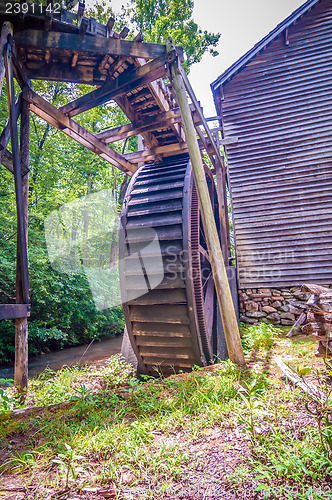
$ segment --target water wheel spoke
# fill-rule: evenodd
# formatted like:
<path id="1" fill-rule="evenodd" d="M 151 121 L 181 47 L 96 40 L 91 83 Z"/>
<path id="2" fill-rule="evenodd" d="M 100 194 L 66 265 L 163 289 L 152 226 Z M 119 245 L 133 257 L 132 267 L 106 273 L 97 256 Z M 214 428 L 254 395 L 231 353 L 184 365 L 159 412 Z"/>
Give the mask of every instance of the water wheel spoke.
<path id="1" fill-rule="evenodd" d="M 202 263 L 206 263 L 210 264 L 210 258 L 206 249 L 201 245 L 199 245 L 199 251 L 201 255 L 201 259 Z"/>
<path id="2" fill-rule="evenodd" d="M 215 309 L 214 304 L 214 283 L 212 275 L 208 278 L 206 284 L 206 290 L 204 300 L 204 306 L 208 338 L 209 342 L 212 343 L 213 326 Z"/>

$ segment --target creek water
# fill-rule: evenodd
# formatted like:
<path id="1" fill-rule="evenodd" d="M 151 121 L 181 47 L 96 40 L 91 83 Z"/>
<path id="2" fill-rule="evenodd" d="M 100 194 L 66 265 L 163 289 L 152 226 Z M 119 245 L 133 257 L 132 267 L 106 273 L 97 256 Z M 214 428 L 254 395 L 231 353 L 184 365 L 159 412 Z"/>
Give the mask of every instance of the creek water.
<path id="1" fill-rule="evenodd" d="M 95 342 L 90 345 L 85 345 L 72 347 L 39 356 L 31 357 L 29 360 L 29 378 L 35 377 L 48 367 L 55 371 L 60 369 L 64 366 L 69 366 L 77 364 L 83 365 L 87 363 L 91 363 L 97 365 L 102 365 L 111 356 L 120 352 L 121 351 L 122 335 L 103 341 Z M 13 379 L 14 373 L 14 365 L 7 367 L 0 367 L 0 378 Z"/>

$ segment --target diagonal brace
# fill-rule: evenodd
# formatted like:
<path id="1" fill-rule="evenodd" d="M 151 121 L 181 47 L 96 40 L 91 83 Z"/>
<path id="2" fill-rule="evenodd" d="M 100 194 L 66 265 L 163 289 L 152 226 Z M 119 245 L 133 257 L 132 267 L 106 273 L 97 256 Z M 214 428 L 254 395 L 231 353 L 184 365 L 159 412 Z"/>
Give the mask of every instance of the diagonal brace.
<path id="1" fill-rule="evenodd" d="M 61 111 L 33 91 L 29 87 L 24 87 L 22 94 L 23 98 L 31 104 L 31 110 L 36 114 L 49 123 L 66 134 L 91 151 L 97 154 L 121 170 L 130 175 L 136 171 L 137 167 L 104 143 L 76 122 L 72 120 Z"/>

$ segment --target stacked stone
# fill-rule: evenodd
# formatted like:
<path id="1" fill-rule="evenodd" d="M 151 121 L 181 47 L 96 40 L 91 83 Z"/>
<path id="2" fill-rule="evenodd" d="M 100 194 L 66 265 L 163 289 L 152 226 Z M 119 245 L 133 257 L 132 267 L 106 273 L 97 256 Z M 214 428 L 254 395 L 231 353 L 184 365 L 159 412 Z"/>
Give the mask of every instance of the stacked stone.
<path id="1" fill-rule="evenodd" d="M 255 324 L 261 321 L 272 324 L 290 326 L 298 318 L 305 308 L 306 302 L 311 294 L 302 292 L 299 286 L 297 287 L 276 289 L 272 288 L 247 289 L 239 291 L 240 318 L 240 322 L 251 324 Z"/>

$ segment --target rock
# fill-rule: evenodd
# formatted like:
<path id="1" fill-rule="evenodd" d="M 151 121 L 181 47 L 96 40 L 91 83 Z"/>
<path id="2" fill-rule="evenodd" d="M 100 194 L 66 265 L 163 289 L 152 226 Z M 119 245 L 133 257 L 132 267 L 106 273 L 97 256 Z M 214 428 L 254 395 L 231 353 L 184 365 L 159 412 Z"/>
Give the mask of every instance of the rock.
<path id="1" fill-rule="evenodd" d="M 280 314 L 281 319 L 289 320 L 291 321 L 295 321 L 295 315 L 289 312 L 288 313 L 284 313 Z"/>
<path id="2" fill-rule="evenodd" d="M 279 310 L 283 312 L 288 312 L 288 305 L 281 305 L 281 307 L 279 307 Z"/>
<path id="3" fill-rule="evenodd" d="M 258 304 L 256 302 L 252 301 L 249 301 L 245 303 L 245 310 L 248 311 L 258 311 Z"/>
<path id="4" fill-rule="evenodd" d="M 239 300 L 244 301 L 248 300 L 248 298 L 249 298 L 247 294 L 241 291 L 239 291 Z"/>
<path id="5" fill-rule="evenodd" d="M 296 308 L 302 309 L 306 309 L 306 304 L 304 303 L 289 301 L 289 305 L 290 305 Z"/>
<path id="6" fill-rule="evenodd" d="M 291 293 L 287 292 L 283 292 L 282 294 L 284 298 L 291 298 L 292 297 Z"/>
<path id="7" fill-rule="evenodd" d="M 288 306 L 288 311 L 293 314 L 298 315 L 300 315 L 302 313 L 302 309 L 297 308 L 290 304 Z"/>
<path id="8" fill-rule="evenodd" d="M 258 289 L 258 292 L 259 294 L 264 293 L 270 293 L 270 289 L 265 288 L 262 288 Z"/>
<path id="9" fill-rule="evenodd" d="M 278 313 L 274 312 L 274 313 L 269 314 L 267 317 L 268 320 L 273 323 L 279 323 L 280 321 L 280 315 Z"/>
<path id="10" fill-rule="evenodd" d="M 280 296 L 274 295 L 272 296 L 272 300 L 277 301 L 281 301 L 281 303 L 284 299 L 284 297 L 279 295 Z"/>
<path id="11" fill-rule="evenodd" d="M 256 324 L 257 322 L 258 321 L 252 318 L 249 318 L 245 316 L 241 316 L 239 320 L 240 322 L 248 324 Z"/>
<path id="12" fill-rule="evenodd" d="M 265 297 L 265 298 L 262 299 L 262 303 L 268 304 L 270 299 Z"/>
<path id="13" fill-rule="evenodd" d="M 299 290 L 298 290 L 294 292 L 293 295 L 296 299 L 305 300 L 305 295 L 307 295 Z"/>
<path id="14" fill-rule="evenodd" d="M 281 319 L 281 322 L 280 320 L 281 325 L 288 326 L 294 325 L 293 324 L 294 322 L 290 320 L 285 319 Z"/>
<path id="15" fill-rule="evenodd" d="M 255 311 L 251 312 L 247 312 L 246 316 L 250 317 L 251 318 L 262 318 L 266 316 L 266 313 L 265 313 L 258 311 Z"/>
<path id="16" fill-rule="evenodd" d="M 250 298 L 253 300 L 259 300 L 264 298 L 271 297 L 272 295 L 269 291 L 268 293 L 264 293 L 258 294 L 254 293 L 250 295 Z"/>
<path id="17" fill-rule="evenodd" d="M 272 307 L 277 309 L 278 308 L 282 307 L 282 303 L 280 301 L 276 300 L 275 301 L 271 303 L 271 305 Z"/>
<path id="18" fill-rule="evenodd" d="M 262 308 L 262 312 L 263 311 L 268 314 L 273 313 L 278 311 L 273 307 L 269 306 L 265 306 Z"/>

